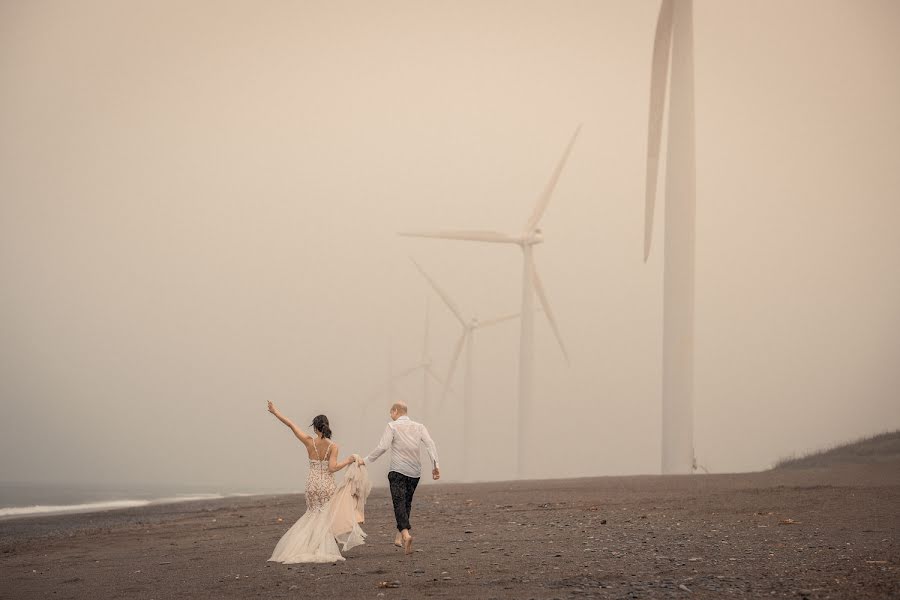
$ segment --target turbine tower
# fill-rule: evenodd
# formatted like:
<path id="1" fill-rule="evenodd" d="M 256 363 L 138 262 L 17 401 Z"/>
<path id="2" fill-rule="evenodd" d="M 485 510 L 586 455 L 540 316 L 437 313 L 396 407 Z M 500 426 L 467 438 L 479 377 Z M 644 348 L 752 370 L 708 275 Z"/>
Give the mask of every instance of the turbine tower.
<path id="1" fill-rule="evenodd" d="M 367 425 L 370 411 L 376 400 L 382 400 L 382 395 L 384 395 L 385 404 L 389 406 L 397 398 L 396 394 L 395 379 L 393 367 L 393 340 L 389 336 L 387 347 L 387 374 L 383 385 L 379 384 L 372 393 L 365 398 L 363 405 L 359 413 L 359 420 L 358 425 L 359 429 L 360 439 L 366 439 L 367 435 Z"/>
<path id="2" fill-rule="evenodd" d="M 664 474 L 691 473 L 695 463 L 693 445 L 693 369 L 696 164 L 695 159 L 694 85 L 692 14 L 692 0 L 662 0 L 653 47 L 648 133 L 645 212 L 644 262 L 648 261 L 653 233 L 653 222 L 667 77 L 671 51 L 671 72 L 669 84 L 669 116 L 665 188 L 663 336 L 662 397 L 662 446 L 661 469 Z"/>
<path id="3" fill-rule="evenodd" d="M 468 480 L 474 461 L 474 448 L 471 437 L 474 426 L 473 381 L 472 369 L 474 347 L 474 334 L 475 330 L 492 326 L 520 317 L 515 314 L 482 321 L 474 317 L 466 319 L 456 304 L 445 290 L 440 287 L 437 283 L 415 260 L 411 259 L 413 263 L 459 322 L 462 328 L 462 333 L 455 347 L 446 379 L 447 385 L 451 383 L 460 355 L 465 347 L 466 357 L 464 380 L 463 418 L 463 445 L 464 451 L 463 466 L 461 477 L 463 481 Z"/>
<path id="4" fill-rule="evenodd" d="M 536 292 L 556 338 L 567 361 L 568 355 L 534 263 L 533 246 L 543 242 L 543 233 L 537 226 L 548 205 L 555 187 L 580 130 L 580 125 L 576 129 L 543 192 L 539 197 L 532 214 L 520 234 L 512 235 L 490 231 L 450 231 L 400 232 L 405 236 L 475 241 L 518 245 L 523 252 L 521 323 L 518 383 L 518 401 L 514 416 L 518 423 L 517 431 L 516 456 L 517 463 L 516 472 L 520 478 L 528 474 L 526 470 L 532 463 L 525 453 L 535 451 L 526 436 L 534 431 L 533 380 L 533 361 L 534 296 Z"/>

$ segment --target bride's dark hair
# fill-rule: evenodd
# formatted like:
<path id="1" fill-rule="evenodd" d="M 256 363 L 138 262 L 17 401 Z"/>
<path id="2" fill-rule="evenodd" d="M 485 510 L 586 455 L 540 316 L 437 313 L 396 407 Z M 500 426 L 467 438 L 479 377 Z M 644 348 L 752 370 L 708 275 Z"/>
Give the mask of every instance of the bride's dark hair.
<path id="1" fill-rule="evenodd" d="M 312 424 L 313 428 L 317 431 L 321 432 L 323 437 L 331 439 L 332 433 L 330 428 L 328 418 L 324 415 L 318 415 L 313 419 Z"/>

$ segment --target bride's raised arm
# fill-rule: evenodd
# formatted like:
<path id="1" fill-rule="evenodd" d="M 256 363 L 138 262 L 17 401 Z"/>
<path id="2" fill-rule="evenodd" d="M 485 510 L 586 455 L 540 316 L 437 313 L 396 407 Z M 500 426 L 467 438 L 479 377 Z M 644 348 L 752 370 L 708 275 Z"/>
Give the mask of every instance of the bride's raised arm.
<path id="1" fill-rule="evenodd" d="M 304 445 L 308 445 L 312 443 L 312 437 L 294 424 L 290 419 L 281 414 L 275 406 L 273 402 L 269 401 L 268 404 L 268 411 L 274 415 L 278 419 L 292 430 L 294 434 Z"/>
<path id="2" fill-rule="evenodd" d="M 339 446 L 333 442 L 329 456 L 329 471 L 333 473 L 341 470 L 356 460 L 353 455 L 352 455 L 343 461 L 337 463 L 337 458 L 339 451 Z"/>

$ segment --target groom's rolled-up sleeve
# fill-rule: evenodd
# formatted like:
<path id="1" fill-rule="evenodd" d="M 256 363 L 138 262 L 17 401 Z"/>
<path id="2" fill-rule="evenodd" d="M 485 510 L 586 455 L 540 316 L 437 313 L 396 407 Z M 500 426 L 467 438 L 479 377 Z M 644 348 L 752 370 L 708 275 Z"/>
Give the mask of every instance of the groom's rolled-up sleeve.
<path id="1" fill-rule="evenodd" d="M 390 448 L 393 437 L 393 428 L 388 424 L 376 448 L 372 451 L 363 459 L 365 463 L 374 462 Z"/>

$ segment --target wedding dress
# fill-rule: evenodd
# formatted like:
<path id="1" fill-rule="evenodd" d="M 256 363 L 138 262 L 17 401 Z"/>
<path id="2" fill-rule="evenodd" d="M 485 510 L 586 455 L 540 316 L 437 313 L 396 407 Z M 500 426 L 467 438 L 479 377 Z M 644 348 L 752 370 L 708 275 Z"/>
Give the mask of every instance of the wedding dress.
<path id="1" fill-rule="evenodd" d="M 323 458 L 309 460 L 309 473 L 306 486 L 306 512 L 280 539 L 269 560 L 289 564 L 305 562 L 332 562 L 345 560 L 341 553 L 364 543 L 366 535 L 359 525 L 364 521 L 365 502 L 371 489 L 366 467 L 353 462 L 348 466 L 344 479 L 340 485 L 336 485 L 333 473 L 328 471 L 328 454 L 331 449 L 330 444 Z"/>

